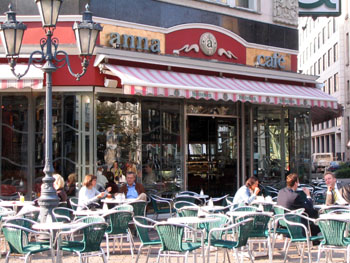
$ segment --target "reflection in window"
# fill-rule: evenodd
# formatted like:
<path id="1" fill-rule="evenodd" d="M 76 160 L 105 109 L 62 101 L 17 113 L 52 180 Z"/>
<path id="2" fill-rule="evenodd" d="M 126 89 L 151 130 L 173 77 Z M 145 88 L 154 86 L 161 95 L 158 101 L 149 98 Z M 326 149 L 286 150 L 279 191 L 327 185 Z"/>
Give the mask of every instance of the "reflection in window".
<path id="1" fill-rule="evenodd" d="M 1 183 L 0 194 L 3 198 L 21 192 L 25 194 L 27 191 L 26 184 L 27 186 L 27 178 L 29 178 L 28 163 L 28 99 L 24 96 L 3 96 L 1 106 L 1 131 L 2 135 L 1 148 Z"/>
<path id="2" fill-rule="evenodd" d="M 79 136 L 81 136 L 80 130 L 82 127 L 79 123 L 79 110 L 82 96 L 53 94 L 52 115 L 53 133 L 52 137 L 53 143 L 53 162 L 54 170 L 62 175 L 66 179 L 70 173 L 78 173 L 79 153 Z M 36 170 L 34 191 L 38 192 L 40 189 L 41 180 L 44 175 L 43 171 L 45 158 L 45 96 L 40 96 L 36 99 L 35 120 L 36 129 L 35 132 L 35 172 Z M 89 155 L 89 147 L 86 146 L 84 152 Z M 86 170 L 81 172 L 85 174 Z"/>
<path id="3" fill-rule="evenodd" d="M 114 180 L 119 182 L 122 178 L 120 176 L 120 171 L 124 176 L 128 170 L 132 170 L 137 173 L 138 178 L 141 176 L 141 171 L 140 130 L 140 105 L 137 101 L 120 99 L 109 97 L 101 97 L 98 98 L 96 107 L 97 115 L 97 159 L 98 165 L 102 167 L 105 173 L 110 170 L 113 174 Z M 118 168 L 120 169 L 113 168 L 114 162 L 118 162 Z"/>
<path id="4" fill-rule="evenodd" d="M 158 102 L 148 101 L 144 101 L 142 104 L 142 149 L 143 179 L 146 189 L 156 189 L 164 194 L 176 191 L 181 187 L 182 177 L 182 171 L 180 145 L 180 104 L 178 103 L 171 102 L 164 104 Z"/>

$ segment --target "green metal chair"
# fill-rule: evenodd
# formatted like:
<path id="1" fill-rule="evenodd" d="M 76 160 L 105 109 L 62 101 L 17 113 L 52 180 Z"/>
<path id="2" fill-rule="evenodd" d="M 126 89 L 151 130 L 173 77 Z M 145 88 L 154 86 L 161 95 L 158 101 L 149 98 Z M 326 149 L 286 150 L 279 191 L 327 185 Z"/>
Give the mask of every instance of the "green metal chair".
<path id="1" fill-rule="evenodd" d="M 109 249 L 110 251 L 109 239 L 113 239 L 113 253 L 115 250 L 115 240 L 119 238 L 120 239 L 119 246 L 121 254 L 122 252 L 123 242 L 123 238 L 128 238 L 129 240 L 130 250 L 133 258 L 134 254 L 133 250 L 134 246 L 133 238 L 129 228 L 129 224 L 132 220 L 133 216 L 133 212 L 120 210 L 121 211 L 115 210 L 117 211 L 110 211 L 103 215 L 106 221 L 109 225 L 105 232 L 107 251 L 107 258 L 109 258 Z"/>
<path id="2" fill-rule="evenodd" d="M 331 216 L 327 218 L 321 218 L 316 220 L 316 224 L 320 227 L 322 234 L 324 238 L 321 242 L 319 246 L 317 259 L 317 263 L 320 261 L 322 251 L 342 250 L 346 250 L 346 255 L 347 263 L 350 263 L 350 238 L 346 237 L 346 232 L 347 226 L 350 222 L 348 220 L 336 219 Z M 326 262 L 329 262 L 328 253 L 326 255 Z M 330 253 L 331 257 L 333 255 Z M 332 257 L 330 260 L 332 261 Z"/>
<path id="3" fill-rule="evenodd" d="M 162 222 L 155 224 L 155 228 L 161 241 L 161 247 L 159 251 L 157 259 L 157 263 L 159 263 L 160 257 L 163 256 L 168 258 L 171 257 L 184 257 L 186 263 L 188 262 L 188 258 L 189 252 L 193 252 L 198 249 L 202 249 L 201 250 L 202 255 L 204 259 L 204 255 L 203 244 L 204 246 L 202 231 L 198 230 L 182 224 L 175 224 L 167 222 Z M 184 236 L 185 228 L 197 235 L 201 235 L 201 242 L 193 242 L 184 240 Z M 194 263 L 196 263 L 196 256 L 194 253 Z"/>
<path id="4" fill-rule="evenodd" d="M 225 215 L 221 214 L 213 214 L 206 216 L 212 218 L 216 218 L 219 220 L 202 223 L 200 223 L 198 227 L 199 228 L 204 230 L 204 242 L 207 246 L 208 242 L 208 238 L 210 230 L 214 228 L 220 228 L 225 227 L 231 223 L 232 223 L 229 217 Z"/>
<path id="5" fill-rule="evenodd" d="M 172 217 L 173 213 L 175 213 L 176 212 L 174 208 L 172 206 L 172 199 L 162 197 L 152 194 L 150 196 L 152 206 L 156 215 L 156 219 L 158 219 L 158 216 L 161 214 L 169 214 L 169 217 Z"/>
<path id="6" fill-rule="evenodd" d="M 193 203 L 185 201 L 179 201 L 175 203 L 174 202 L 174 207 L 176 210 L 176 212 L 179 217 L 192 216 L 197 216 L 198 214 L 199 206 L 198 206 Z"/>
<path id="7" fill-rule="evenodd" d="M 304 252 L 305 242 L 307 245 L 308 257 L 309 263 L 313 262 L 312 261 L 311 251 L 312 241 L 321 240 L 324 238 L 321 236 L 311 236 L 310 226 L 310 222 L 316 221 L 312 219 L 303 215 L 292 213 L 287 213 L 282 217 L 285 223 L 290 237 L 285 253 L 284 262 L 286 262 L 289 248 L 291 243 L 295 243 L 296 244 L 301 243 L 303 244 L 301 252 L 301 257 L 302 255 L 301 262 L 304 257 Z"/>
<path id="8" fill-rule="evenodd" d="M 148 262 L 150 251 L 151 251 L 151 247 L 154 246 L 161 245 L 161 243 L 160 239 L 151 239 L 149 235 L 149 231 L 151 230 L 155 230 L 154 226 L 157 222 L 153 220 L 146 217 L 138 216 L 134 216 L 133 221 L 135 225 L 141 243 L 139 247 L 138 252 L 135 263 L 137 263 L 143 247 L 148 247 L 147 257 L 146 259 L 146 263 Z"/>
<path id="9" fill-rule="evenodd" d="M 261 207 L 263 212 L 273 212 L 274 208 L 274 205 L 272 203 L 260 202 L 255 202 L 251 204 L 253 205 L 251 206 L 254 206 L 258 208 L 260 210 L 261 210 Z"/>
<path id="10" fill-rule="evenodd" d="M 269 262 L 272 262 L 273 258 L 273 254 L 271 238 L 271 227 L 273 220 L 273 216 L 268 213 L 260 212 L 254 212 L 247 215 L 240 217 L 235 220 L 238 222 L 248 219 L 252 218 L 253 220 L 251 227 L 246 231 L 249 231 L 245 234 L 247 234 L 249 238 L 248 242 L 251 244 L 256 243 L 266 242 L 268 248 L 268 252 Z"/>
<path id="11" fill-rule="evenodd" d="M 76 218 L 78 219 L 74 220 L 74 223 L 79 223 L 79 222 L 88 224 L 93 223 L 101 223 L 106 222 L 105 218 L 101 216 L 83 216 L 85 217 Z"/>
<path id="12" fill-rule="evenodd" d="M 77 210 L 78 206 L 78 200 L 80 200 L 76 197 L 70 197 L 69 200 L 69 204 L 71 208 L 75 211 Z"/>
<path id="13" fill-rule="evenodd" d="M 173 203 L 180 202 L 178 201 L 183 201 L 190 202 L 197 205 L 203 205 L 203 200 L 195 196 L 189 195 L 178 195 L 173 199 Z"/>
<path id="14" fill-rule="evenodd" d="M 230 249 L 235 250 L 236 254 L 237 260 L 239 259 L 238 250 L 239 248 L 243 249 L 247 244 L 249 236 L 248 234 L 249 230 L 252 226 L 253 218 L 248 218 L 250 219 L 243 220 L 235 224 L 230 225 L 225 227 L 213 228 L 209 231 L 208 236 L 208 240 L 206 248 L 207 259 L 207 263 L 209 263 L 210 259 L 210 253 L 211 247 L 215 247 L 219 249 L 225 249 L 224 261 L 226 254 L 230 262 L 228 250 Z M 234 241 L 227 239 L 227 233 L 228 231 L 236 233 L 236 240 Z M 251 262 L 253 263 L 253 259 L 250 251 L 248 246 L 248 252 Z M 243 255 L 241 252 L 241 262 L 243 262 Z M 216 255 L 216 263 L 218 257 Z"/>
<path id="15" fill-rule="evenodd" d="M 117 206 L 116 206 L 111 209 L 108 210 L 110 211 L 114 210 L 121 211 L 128 211 L 133 212 L 134 209 L 133 206 L 132 206 L 128 204 L 122 204 Z"/>
<path id="16" fill-rule="evenodd" d="M 336 212 L 339 210 L 342 210 L 342 211 L 339 211 L 339 213 L 343 213 L 343 211 L 343 209 L 346 213 L 347 211 L 350 212 L 349 206 L 333 205 L 332 206 L 328 206 L 324 208 L 319 210 L 319 214 L 324 214 Z"/>
<path id="17" fill-rule="evenodd" d="M 285 241 L 284 245 L 283 250 L 285 250 L 288 243 L 289 235 L 289 234 L 286 223 L 284 221 L 284 214 L 292 212 L 294 213 L 301 214 L 304 212 L 304 209 L 298 209 L 293 211 L 281 206 L 277 205 L 274 206 L 274 211 L 275 215 L 274 216 L 273 227 L 271 231 L 273 232 L 273 236 L 272 249 L 274 249 L 277 234 L 281 234 L 285 237 Z"/>
<path id="18" fill-rule="evenodd" d="M 139 201 L 135 201 L 128 203 L 130 205 L 134 208 L 133 209 L 134 216 L 146 216 L 146 211 L 147 203 L 146 201 L 138 200 Z"/>
<path id="19" fill-rule="evenodd" d="M 90 223 L 78 228 L 68 231 L 63 231 L 58 234 L 57 243 L 57 262 L 60 262 L 60 251 L 74 253 L 78 254 L 79 258 L 79 262 L 83 262 L 82 258 L 86 258 L 92 256 L 102 256 L 104 263 L 108 263 L 104 252 L 101 246 L 101 243 L 106 231 L 108 224 L 104 222 L 93 222 L 95 223 Z M 80 231 L 83 235 L 81 240 L 77 241 L 63 241 L 61 236 L 72 235 Z"/>
<path id="20" fill-rule="evenodd" d="M 53 209 L 53 214 L 56 221 L 57 222 L 70 222 L 74 220 L 74 210 L 64 207 L 57 207 Z"/>
<path id="21" fill-rule="evenodd" d="M 50 250 L 52 262 L 54 263 L 54 254 L 52 249 L 52 245 L 48 242 L 44 242 L 32 241 L 31 236 L 36 235 L 40 235 L 42 239 L 46 237 L 50 241 L 50 233 L 46 232 L 38 232 L 20 225 L 8 223 L 4 223 L 2 227 L 3 232 L 6 240 L 10 248 L 6 256 L 5 263 L 9 261 L 10 256 L 14 254 L 17 255 L 17 254 L 24 255 L 25 262 L 30 262 L 32 255 Z M 20 221 L 23 223 L 26 221 Z"/>

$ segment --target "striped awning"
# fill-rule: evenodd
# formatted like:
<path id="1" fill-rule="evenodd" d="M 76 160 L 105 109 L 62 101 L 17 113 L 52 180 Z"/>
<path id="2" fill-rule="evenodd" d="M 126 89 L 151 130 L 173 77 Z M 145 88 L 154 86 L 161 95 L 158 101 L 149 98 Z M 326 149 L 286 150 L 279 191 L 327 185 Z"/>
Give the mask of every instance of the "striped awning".
<path id="1" fill-rule="evenodd" d="M 104 67 L 110 71 L 121 80 L 123 87 L 123 93 L 130 95 L 156 96 L 186 98 L 222 100 L 240 101 L 244 102 L 301 106 L 310 107 L 319 107 L 338 108 L 337 100 L 319 89 L 302 86 L 247 80 L 220 77 L 160 70 L 105 64 Z"/>
<path id="2" fill-rule="evenodd" d="M 1 90 L 9 88 L 24 89 L 22 88 L 43 89 L 43 71 L 40 69 L 33 66 L 30 67 L 26 75 L 18 81 L 11 71 L 9 64 L 0 64 L 0 88 Z M 18 73 L 23 74 L 27 68 L 27 65 L 16 65 L 15 72 Z"/>

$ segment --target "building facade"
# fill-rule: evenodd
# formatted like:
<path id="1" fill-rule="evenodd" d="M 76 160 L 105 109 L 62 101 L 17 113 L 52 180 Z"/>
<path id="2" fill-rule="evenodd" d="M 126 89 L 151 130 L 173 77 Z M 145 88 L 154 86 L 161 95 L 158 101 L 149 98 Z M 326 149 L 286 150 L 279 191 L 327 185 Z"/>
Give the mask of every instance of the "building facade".
<path id="1" fill-rule="evenodd" d="M 79 183 L 87 173 L 95 173 L 98 167 L 114 172 L 117 163 L 121 171 L 134 170 L 148 191 L 156 191 L 160 194 L 169 195 L 181 189 L 205 192 L 217 196 L 227 193 L 233 194 L 248 176 L 255 175 L 262 181 L 269 183 L 284 180 L 286 173 L 297 172 L 303 180 L 310 175 L 311 136 L 310 121 L 315 118 L 322 120 L 321 110 L 332 116 L 337 106 L 336 100 L 316 87 L 315 76 L 297 74 L 298 32 L 295 23 L 297 6 L 282 4 L 278 1 L 241 0 L 231 1 L 196 1 L 138 0 L 132 1 L 116 0 L 110 1 L 65 1 L 60 19 L 54 33 L 60 42 L 60 47 L 69 53 L 73 69 L 80 71 L 80 60 L 74 47 L 75 40 L 71 27 L 87 2 L 95 16 L 94 21 L 102 24 L 103 30 L 86 76 L 78 82 L 63 67 L 53 74 L 53 157 L 55 170 L 66 178 L 71 173 L 77 173 Z M 44 162 L 44 97 L 43 76 L 35 67 L 24 83 L 12 80 L 11 74 L 1 74 L 4 84 L 0 92 L 1 106 L 1 196 L 20 191 L 30 194 L 39 190 Z M 28 24 L 21 53 L 28 54 L 34 49 L 42 30 L 35 8 L 19 0 L 16 7 L 20 19 Z M 7 8 L 0 3 L 3 12 Z M 5 58 L 2 67 L 7 67 Z"/>
<path id="2" fill-rule="evenodd" d="M 312 153 L 332 152 L 335 160 L 347 161 L 350 160 L 350 155 L 348 145 L 350 139 L 349 118 L 350 93 L 349 62 L 349 33 L 350 29 L 349 16 L 349 5 L 348 1 L 342 1 L 342 11 L 340 17 L 320 17 L 316 19 L 309 17 L 300 19 L 299 28 L 299 45 L 298 70 L 304 74 L 318 76 L 318 82 L 323 83 L 323 91 L 337 98 L 338 102 L 343 107 L 343 115 L 325 122 L 315 123 L 312 126 Z"/>

